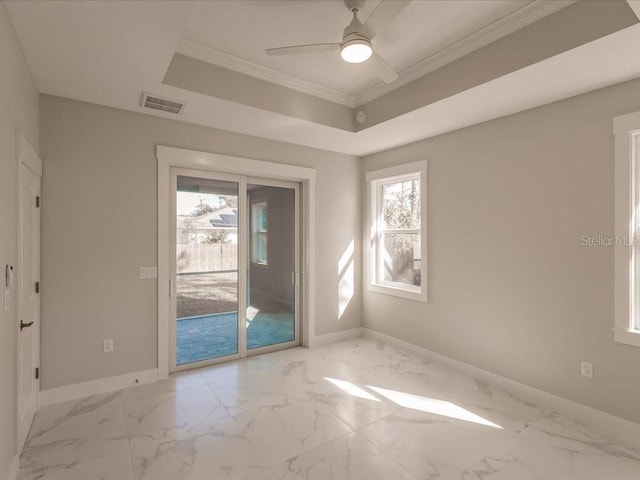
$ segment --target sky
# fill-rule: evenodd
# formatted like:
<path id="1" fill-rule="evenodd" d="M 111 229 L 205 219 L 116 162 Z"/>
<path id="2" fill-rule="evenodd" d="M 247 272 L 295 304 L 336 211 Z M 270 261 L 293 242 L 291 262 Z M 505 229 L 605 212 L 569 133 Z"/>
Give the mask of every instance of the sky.
<path id="1" fill-rule="evenodd" d="M 217 195 L 177 191 L 177 198 L 176 206 L 177 210 L 177 215 L 188 215 L 192 213 L 199 204 L 201 198 L 206 203 L 215 208 L 218 204 Z"/>

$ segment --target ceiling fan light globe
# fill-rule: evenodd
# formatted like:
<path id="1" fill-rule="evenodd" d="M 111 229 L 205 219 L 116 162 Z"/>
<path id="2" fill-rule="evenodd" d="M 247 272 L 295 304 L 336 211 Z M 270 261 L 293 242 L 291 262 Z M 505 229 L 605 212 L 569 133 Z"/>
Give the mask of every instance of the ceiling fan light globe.
<path id="1" fill-rule="evenodd" d="M 361 63 L 369 59 L 373 52 L 370 42 L 363 39 L 356 39 L 344 43 L 341 48 L 341 56 L 344 61 L 351 63 Z"/>

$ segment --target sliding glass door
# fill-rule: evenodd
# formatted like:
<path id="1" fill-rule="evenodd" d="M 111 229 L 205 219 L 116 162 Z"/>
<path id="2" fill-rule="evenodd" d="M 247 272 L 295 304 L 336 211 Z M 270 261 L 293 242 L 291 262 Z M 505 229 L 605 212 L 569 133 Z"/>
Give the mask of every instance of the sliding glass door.
<path id="1" fill-rule="evenodd" d="M 247 329 L 246 335 L 247 349 L 252 350 L 295 341 L 297 332 L 296 317 L 296 309 L 298 302 L 296 296 L 296 257 L 296 189 L 280 183 L 265 185 L 266 180 L 259 183 L 249 183 L 247 187 L 249 220 L 248 258 Z"/>
<path id="2" fill-rule="evenodd" d="M 173 314 L 170 327 L 172 371 L 198 367 L 221 361 L 299 345 L 299 240 L 298 217 L 299 189 L 297 184 L 232 175 L 172 168 L 172 250 L 175 254 L 171 266 L 171 310 Z"/>
<path id="3" fill-rule="evenodd" d="M 176 360 L 177 366 L 238 354 L 238 338 L 238 192 L 239 186 L 237 182 L 177 175 L 176 202 Z"/>

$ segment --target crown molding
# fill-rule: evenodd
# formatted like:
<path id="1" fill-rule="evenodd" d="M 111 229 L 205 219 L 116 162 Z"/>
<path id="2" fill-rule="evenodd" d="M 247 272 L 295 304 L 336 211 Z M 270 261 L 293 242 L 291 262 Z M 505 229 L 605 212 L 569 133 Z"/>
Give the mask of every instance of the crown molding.
<path id="1" fill-rule="evenodd" d="M 307 94 L 350 107 L 355 107 L 355 100 L 353 96 L 338 91 L 282 72 L 241 58 L 184 38 L 180 38 L 177 49 L 177 53 L 221 67 L 247 75 Z"/>
<path id="2" fill-rule="evenodd" d="M 537 0 L 507 15 L 428 57 L 398 72 L 399 78 L 391 84 L 380 83 L 366 90 L 355 96 L 355 102 L 356 108 L 415 80 L 469 54 L 537 21 L 561 10 L 576 2 L 578 0 L 560 0 L 556 1 Z"/>
<path id="3" fill-rule="evenodd" d="M 349 95 L 314 82 L 308 81 L 201 44 L 185 38 L 180 39 L 176 52 L 183 55 L 304 93 L 353 108 L 358 107 L 413 81 L 520 29 L 561 10 L 578 0 L 535 0 L 518 10 L 475 32 L 447 47 L 399 72 L 399 78 L 391 84 L 379 83 L 355 96 Z"/>

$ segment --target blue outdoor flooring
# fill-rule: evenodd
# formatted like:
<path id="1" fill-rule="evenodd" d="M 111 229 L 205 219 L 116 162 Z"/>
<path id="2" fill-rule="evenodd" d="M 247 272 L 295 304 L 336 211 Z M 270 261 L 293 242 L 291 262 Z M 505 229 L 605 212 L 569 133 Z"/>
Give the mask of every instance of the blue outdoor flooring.
<path id="1" fill-rule="evenodd" d="M 176 353 L 177 365 L 234 354 L 238 352 L 237 317 L 237 312 L 227 313 L 178 319 L 176 331 L 177 346 Z M 294 340 L 294 322 L 292 313 L 265 313 L 259 312 L 250 323 L 247 329 L 247 349 L 286 342 Z"/>

